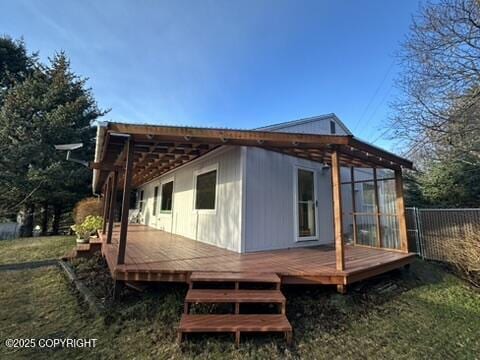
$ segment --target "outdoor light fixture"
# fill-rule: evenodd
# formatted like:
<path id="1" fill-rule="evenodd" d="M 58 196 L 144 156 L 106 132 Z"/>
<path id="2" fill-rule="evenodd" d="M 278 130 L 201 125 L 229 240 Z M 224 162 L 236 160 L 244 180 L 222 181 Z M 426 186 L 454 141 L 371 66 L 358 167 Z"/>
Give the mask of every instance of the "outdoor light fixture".
<path id="1" fill-rule="evenodd" d="M 68 144 L 54 145 L 56 150 L 61 151 L 67 151 L 67 153 L 66 160 L 78 163 L 87 167 L 89 167 L 89 163 L 86 161 L 78 159 L 73 158 L 70 156 L 72 151 L 79 149 L 83 147 L 83 143 L 75 143 L 71 144 Z"/>

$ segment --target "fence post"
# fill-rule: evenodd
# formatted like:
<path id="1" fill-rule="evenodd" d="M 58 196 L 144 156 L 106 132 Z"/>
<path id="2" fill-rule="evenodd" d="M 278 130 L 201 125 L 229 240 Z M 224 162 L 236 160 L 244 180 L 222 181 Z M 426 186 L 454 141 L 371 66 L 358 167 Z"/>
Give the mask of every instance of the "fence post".
<path id="1" fill-rule="evenodd" d="M 419 238 L 418 221 L 417 214 L 417 208 L 415 207 L 411 207 L 413 208 L 409 208 L 412 212 L 412 217 L 415 228 L 414 229 L 415 233 L 416 251 L 419 256 L 421 253 L 420 243 Z"/>
<path id="2" fill-rule="evenodd" d="M 416 207 L 414 209 L 416 226 L 417 228 L 417 234 L 419 247 L 420 256 L 424 259 L 425 259 L 424 242 L 424 237 L 423 239 L 421 220 L 420 211 L 421 210 Z"/>
<path id="3" fill-rule="evenodd" d="M 403 185 L 402 170 L 397 168 L 395 171 L 395 180 L 396 204 L 400 241 L 400 247 L 401 251 L 405 252 L 409 252 L 408 245 L 408 240 L 407 231 L 406 218 L 404 198 L 404 192 Z"/>

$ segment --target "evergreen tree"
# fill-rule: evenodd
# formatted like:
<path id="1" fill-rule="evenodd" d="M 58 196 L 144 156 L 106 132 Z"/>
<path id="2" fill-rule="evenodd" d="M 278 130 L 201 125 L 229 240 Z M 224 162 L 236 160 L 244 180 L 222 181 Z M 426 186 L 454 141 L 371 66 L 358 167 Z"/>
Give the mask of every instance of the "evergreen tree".
<path id="1" fill-rule="evenodd" d="M 480 207 L 480 167 L 467 161 L 454 161 L 450 162 L 442 161 L 436 161 L 429 165 L 427 169 L 418 176 L 417 180 L 422 191 L 422 195 L 425 201 L 428 206 L 443 207 Z"/>
<path id="2" fill-rule="evenodd" d="M 48 65 L 39 64 L 35 56 L 29 59 L 35 64 L 29 67 L 29 71 L 25 79 L 17 81 L 4 91 L 0 112 L 0 207 L 10 216 L 20 209 L 25 213 L 25 236 L 31 235 L 33 227 L 32 215 L 35 210 L 43 209 L 44 217 L 42 224 L 48 224 L 49 210 L 53 210 L 53 232 L 58 231 L 59 216 L 65 211 L 70 210 L 74 203 L 91 192 L 90 180 L 91 174 L 90 170 L 78 164 L 65 161 L 65 153 L 55 151 L 54 144 L 60 144 L 81 142 L 85 145 L 81 150 L 74 153 L 76 157 L 89 159 L 93 157 L 95 132 L 92 123 L 105 113 L 98 108 L 90 90 L 86 86 L 86 79 L 79 77 L 71 71 L 69 61 L 64 53 L 59 53 L 53 57 Z"/>
<path id="3" fill-rule="evenodd" d="M 15 82 L 25 79 L 31 72 L 35 63 L 37 62 L 37 54 L 28 55 L 24 42 L 20 40 L 15 41 L 9 37 L 0 37 L 0 97 L 2 92 L 14 85 Z"/>

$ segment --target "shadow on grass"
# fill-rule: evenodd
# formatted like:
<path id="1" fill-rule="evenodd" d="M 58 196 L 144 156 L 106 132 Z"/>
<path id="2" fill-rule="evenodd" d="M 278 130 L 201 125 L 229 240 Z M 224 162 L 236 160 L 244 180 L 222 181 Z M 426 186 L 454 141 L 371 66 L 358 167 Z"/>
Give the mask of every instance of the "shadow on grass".
<path id="1" fill-rule="evenodd" d="M 344 328 L 352 321 L 366 315 L 373 310 L 381 308 L 383 304 L 393 301 L 404 293 L 413 289 L 442 282 L 445 273 L 439 266 L 416 260 L 409 269 L 399 269 L 350 285 L 347 294 L 338 294 L 333 286 L 300 285 L 284 286 L 283 291 L 287 299 L 287 314 L 298 337 L 313 331 L 321 331 L 330 332 Z"/>

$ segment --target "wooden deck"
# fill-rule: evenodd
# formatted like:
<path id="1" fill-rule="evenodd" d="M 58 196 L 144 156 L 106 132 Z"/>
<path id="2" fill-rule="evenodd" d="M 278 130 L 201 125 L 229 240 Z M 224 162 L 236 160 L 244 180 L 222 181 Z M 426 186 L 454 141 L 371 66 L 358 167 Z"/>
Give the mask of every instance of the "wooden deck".
<path id="1" fill-rule="evenodd" d="M 284 284 L 322 284 L 345 285 L 383 273 L 409 264 L 414 258 L 414 254 L 357 246 L 345 246 L 345 271 L 338 271 L 335 267 L 335 250 L 330 247 L 309 247 L 241 254 L 142 225 L 129 224 L 125 261 L 125 264 L 117 265 L 119 226 L 114 226 L 112 244 L 103 243 L 102 251 L 106 259 L 112 275 L 116 280 L 131 281 L 165 281 L 188 282 L 191 272 L 233 272 L 276 273 Z"/>

